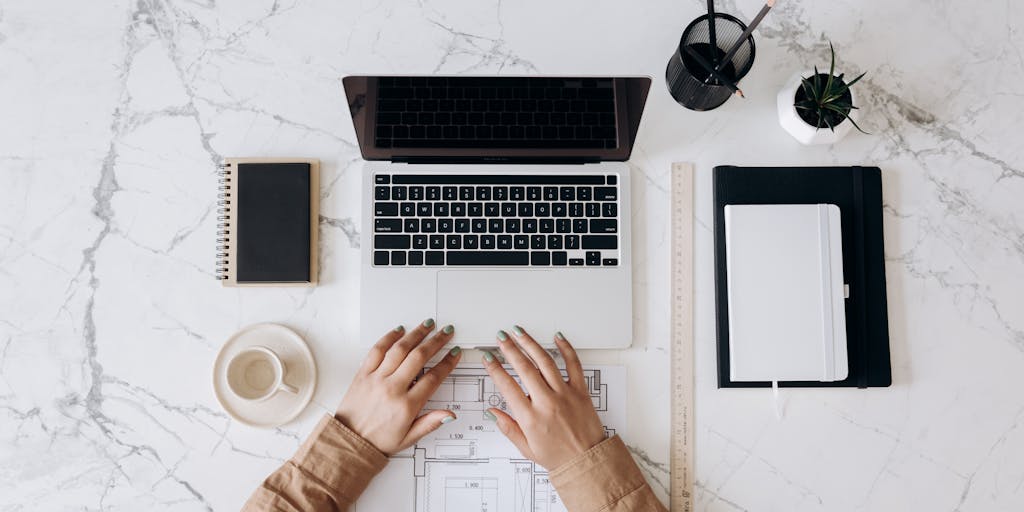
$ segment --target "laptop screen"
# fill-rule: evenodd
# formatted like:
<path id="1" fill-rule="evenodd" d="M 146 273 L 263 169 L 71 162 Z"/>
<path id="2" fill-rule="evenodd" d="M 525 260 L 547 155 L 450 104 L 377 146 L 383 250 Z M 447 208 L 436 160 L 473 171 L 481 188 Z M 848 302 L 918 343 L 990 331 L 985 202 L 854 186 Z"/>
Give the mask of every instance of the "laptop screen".
<path id="1" fill-rule="evenodd" d="M 359 144 L 365 159 L 431 158 L 542 159 L 625 160 L 629 157 L 650 82 L 649 78 L 579 77 L 500 77 L 354 76 L 343 80 Z"/>

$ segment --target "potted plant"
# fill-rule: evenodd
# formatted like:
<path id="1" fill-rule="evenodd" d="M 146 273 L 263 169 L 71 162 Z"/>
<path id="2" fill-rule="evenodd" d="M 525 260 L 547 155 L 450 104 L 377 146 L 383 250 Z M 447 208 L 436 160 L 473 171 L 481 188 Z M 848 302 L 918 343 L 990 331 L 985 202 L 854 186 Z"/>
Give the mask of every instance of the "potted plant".
<path id="1" fill-rule="evenodd" d="M 867 73 L 863 73 L 847 83 L 843 73 L 835 74 L 835 52 L 830 42 L 831 61 L 828 73 L 821 73 L 816 66 L 809 72 L 797 73 L 787 83 L 777 96 L 778 113 L 780 125 L 801 143 L 806 145 L 831 144 L 843 138 L 853 127 L 865 134 L 850 115 L 859 107 L 854 105 L 855 98 L 851 87 Z"/>

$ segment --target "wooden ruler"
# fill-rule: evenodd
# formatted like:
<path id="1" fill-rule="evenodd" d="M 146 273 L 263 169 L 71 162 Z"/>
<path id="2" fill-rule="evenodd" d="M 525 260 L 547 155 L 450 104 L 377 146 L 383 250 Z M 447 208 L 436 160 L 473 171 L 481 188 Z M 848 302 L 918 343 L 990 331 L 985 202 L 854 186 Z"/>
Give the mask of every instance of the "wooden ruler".
<path id="1" fill-rule="evenodd" d="M 689 512 L 693 511 L 694 465 L 694 352 L 693 329 L 693 231 L 694 167 L 692 163 L 677 163 L 672 164 L 671 181 L 671 401 L 672 426 L 670 448 L 670 507 L 672 512 Z"/>

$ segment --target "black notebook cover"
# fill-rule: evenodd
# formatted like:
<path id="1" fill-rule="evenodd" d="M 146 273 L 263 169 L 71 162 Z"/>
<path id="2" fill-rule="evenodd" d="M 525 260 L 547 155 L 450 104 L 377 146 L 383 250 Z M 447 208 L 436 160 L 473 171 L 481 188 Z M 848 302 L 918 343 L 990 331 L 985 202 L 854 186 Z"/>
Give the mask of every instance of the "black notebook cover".
<path id="1" fill-rule="evenodd" d="M 236 264 L 235 269 L 237 282 L 310 282 L 311 243 L 310 232 L 311 171 L 309 163 L 239 163 L 235 181 L 235 197 L 237 201 Z"/>
<path id="2" fill-rule="evenodd" d="M 846 303 L 847 345 L 850 374 L 846 380 L 834 382 L 779 382 L 780 387 L 886 387 L 891 385 L 891 375 L 883 246 L 881 175 L 878 167 L 812 167 L 770 168 L 719 166 L 714 169 L 714 211 L 718 376 L 718 387 L 769 387 L 770 382 L 734 382 L 730 380 L 728 296 L 726 266 L 724 207 L 728 204 L 836 204 L 841 210 L 844 279 L 850 286 L 850 296 Z"/>

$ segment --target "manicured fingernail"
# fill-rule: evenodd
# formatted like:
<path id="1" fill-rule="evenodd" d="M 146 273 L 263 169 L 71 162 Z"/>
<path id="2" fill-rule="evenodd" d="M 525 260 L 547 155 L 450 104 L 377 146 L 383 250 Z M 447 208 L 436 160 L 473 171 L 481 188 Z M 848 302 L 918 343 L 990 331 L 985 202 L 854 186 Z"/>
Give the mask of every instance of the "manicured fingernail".
<path id="1" fill-rule="evenodd" d="M 505 341 L 509 339 L 508 335 L 505 331 L 501 330 L 500 329 L 497 333 L 497 338 L 501 341 Z"/>
<path id="2" fill-rule="evenodd" d="M 461 352 L 461 348 L 458 346 L 456 346 L 451 349 L 450 348 L 449 354 L 454 357 L 454 356 L 458 356 Z"/>
<path id="3" fill-rule="evenodd" d="M 423 326 L 429 328 L 433 327 L 435 323 L 433 318 L 429 318 L 425 320 L 422 323 Z"/>
<path id="4" fill-rule="evenodd" d="M 554 335 L 560 340 L 565 341 L 566 339 L 563 334 L 559 331 Z"/>
<path id="5" fill-rule="evenodd" d="M 490 353 L 491 352 L 485 350 L 484 352 L 483 350 L 483 358 L 487 363 L 491 363 L 495 361 L 495 359 L 494 355 Z"/>
<path id="6" fill-rule="evenodd" d="M 520 326 L 516 325 L 512 327 L 517 336 L 521 336 L 524 335 L 524 331 Z"/>
<path id="7" fill-rule="evenodd" d="M 394 332 L 401 332 L 404 330 L 404 326 L 402 325 L 400 325 L 394 328 Z"/>
<path id="8" fill-rule="evenodd" d="M 455 420 L 456 418 L 453 416 L 445 416 L 441 421 L 442 424 L 446 424 L 451 422 Z"/>
<path id="9" fill-rule="evenodd" d="M 451 334 L 454 332 L 454 328 L 452 325 L 448 325 L 443 328 L 443 332 L 446 334 Z"/>
<path id="10" fill-rule="evenodd" d="M 483 416 L 486 420 L 493 421 L 497 421 L 496 417 L 492 412 L 488 410 L 484 410 L 483 412 Z"/>

